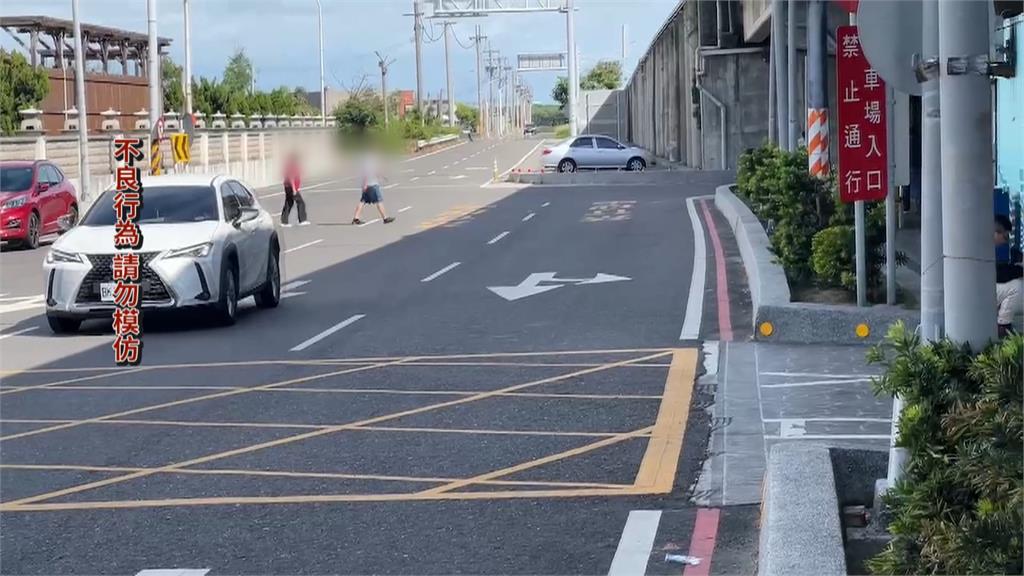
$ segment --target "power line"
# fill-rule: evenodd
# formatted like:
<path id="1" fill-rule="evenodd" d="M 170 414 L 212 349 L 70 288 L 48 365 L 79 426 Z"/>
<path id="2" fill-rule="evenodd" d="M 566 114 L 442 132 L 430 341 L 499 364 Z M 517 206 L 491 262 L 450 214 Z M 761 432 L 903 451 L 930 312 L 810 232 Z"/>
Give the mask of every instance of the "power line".
<path id="1" fill-rule="evenodd" d="M 471 49 L 475 47 L 476 43 L 475 41 L 467 45 L 463 44 L 459 39 L 456 33 L 454 27 L 451 30 L 452 35 L 455 39 L 458 44 L 464 49 Z"/>

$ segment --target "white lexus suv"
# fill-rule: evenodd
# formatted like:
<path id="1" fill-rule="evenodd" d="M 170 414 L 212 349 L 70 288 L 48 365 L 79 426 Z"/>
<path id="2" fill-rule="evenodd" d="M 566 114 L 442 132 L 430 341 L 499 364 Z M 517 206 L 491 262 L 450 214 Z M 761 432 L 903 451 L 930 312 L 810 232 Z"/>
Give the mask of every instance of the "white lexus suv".
<path id="1" fill-rule="evenodd" d="M 168 175 L 142 178 L 142 207 L 137 221 L 143 240 L 140 256 L 140 307 L 144 312 L 192 307 L 210 307 L 226 325 L 235 323 L 239 299 L 254 294 L 258 307 L 275 308 L 280 300 L 280 245 L 271 215 L 260 206 L 250 187 L 229 176 L 193 175 Z M 49 325 L 55 333 L 75 332 L 85 318 L 110 317 L 114 309 L 112 265 L 115 217 L 113 189 L 102 193 L 78 224 L 54 242 L 44 262 L 46 310 Z"/>

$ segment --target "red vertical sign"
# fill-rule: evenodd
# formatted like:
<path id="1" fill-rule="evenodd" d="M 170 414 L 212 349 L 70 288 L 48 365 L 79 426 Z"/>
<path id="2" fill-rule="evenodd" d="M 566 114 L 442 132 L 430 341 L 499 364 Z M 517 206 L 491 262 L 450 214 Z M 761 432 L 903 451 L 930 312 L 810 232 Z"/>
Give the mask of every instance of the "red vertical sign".
<path id="1" fill-rule="evenodd" d="M 839 143 L 838 175 L 841 201 L 846 202 L 883 200 L 886 196 L 888 185 L 886 90 L 884 80 L 871 67 L 861 48 L 857 26 L 840 26 L 837 31 L 837 87 Z"/>

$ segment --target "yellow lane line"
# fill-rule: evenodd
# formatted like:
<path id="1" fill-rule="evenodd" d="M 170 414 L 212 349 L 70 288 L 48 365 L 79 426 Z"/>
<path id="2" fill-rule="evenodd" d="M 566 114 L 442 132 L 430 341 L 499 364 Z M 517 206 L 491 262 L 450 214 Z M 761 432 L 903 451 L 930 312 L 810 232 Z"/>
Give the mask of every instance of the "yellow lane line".
<path id="1" fill-rule="evenodd" d="M 692 392 L 696 376 L 697 354 L 696 349 L 679 349 L 672 353 L 672 364 L 666 379 L 665 388 L 658 416 L 634 484 L 639 489 L 647 490 L 653 493 L 670 493 L 674 484 L 678 462 L 683 445 L 692 396 Z"/>
<path id="2" fill-rule="evenodd" d="M 276 388 L 263 391 L 271 393 L 291 392 L 306 393 L 365 394 L 474 396 L 481 391 L 443 390 L 372 389 L 358 388 L 300 388 Z M 656 395 L 605 394 L 541 393 L 515 392 L 496 395 L 502 397 L 547 398 L 617 400 L 660 400 L 662 396 Z M 52 386 L 46 390 L 70 391 L 83 390 L 105 390 L 109 391 L 124 390 L 140 391 L 155 390 L 249 390 L 249 387 L 215 386 Z"/>
<path id="3" fill-rule="evenodd" d="M 343 425 L 307 432 L 257 444 L 195 458 L 154 469 L 83 484 L 24 498 L 7 503 L 5 507 L 13 507 L 81 492 L 146 476 L 155 473 L 193 466 L 207 462 L 312 438 L 339 431 L 375 424 L 408 416 L 476 401 L 492 397 L 500 393 L 510 392 L 592 373 L 630 363 L 644 361 L 661 357 L 672 352 L 660 352 L 607 364 L 601 367 L 590 368 L 511 386 L 498 390 L 405 410 Z M 119 414 L 101 419 L 116 418 L 127 414 Z M 224 395 L 241 393 L 233 391 L 220 394 Z"/>

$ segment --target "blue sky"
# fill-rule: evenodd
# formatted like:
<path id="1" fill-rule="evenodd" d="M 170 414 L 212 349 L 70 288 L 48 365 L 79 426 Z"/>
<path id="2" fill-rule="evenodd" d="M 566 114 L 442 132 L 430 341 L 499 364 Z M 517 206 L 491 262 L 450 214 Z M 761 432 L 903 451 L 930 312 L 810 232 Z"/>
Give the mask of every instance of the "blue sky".
<path id="1" fill-rule="evenodd" d="M 282 85 L 316 88 L 319 82 L 316 5 L 315 0 L 191 0 L 193 71 L 194 76 L 219 76 L 227 59 L 237 48 L 245 48 L 257 69 L 257 86 L 263 90 Z M 412 17 L 402 15 L 412 11 L 412 0 L 322 0 L 324 6 L 326 81 L 329 87 L 348 89 L 361 81 L 379 87 L 379 71 L 374 51 L 378 50 L 396 60 L 389 70 L 389 89 L 415 89 L 415 74 Z M 576 35 L 583 71 L 601 59 L 619 59 L 621 26 L 627 26 L 626 78 L 679 0 L 576 0 Z M 502 15 L 456 21 L 453 29 L 458 40 L 470 47 L 475 24 L 480 24 L 492 47 L 511 57 L 522 52 L 565 51 L 565 16 L 552 13 Z M 80 0 L 82 22 L 145 32 L 147 27 L 146 3 L 142 0 Z M 172 39 L 171 57 L 180 64 L 183 60 L 183 17 L 181 0 L 158 0 L 158 34 Z M 475 50 L 462 48 L 453 40 L 452 62 L 456 97 L 461 101 L 476 102 Z M 44 15 L 71 19 L 71 0 L 2 0 L 2 15 Z M 443 41 L 426 42 L 423 54 L 425 89 L 434 95 L 445 86 Z M 538 101 L 549 101 L 556 73 L 532 73 L 526 76 Z M 427 33 L 440 39 L 441 25 L 427 23 Z M 17 45 L 4 33 L 0 45 L 10 49 Z"/>

